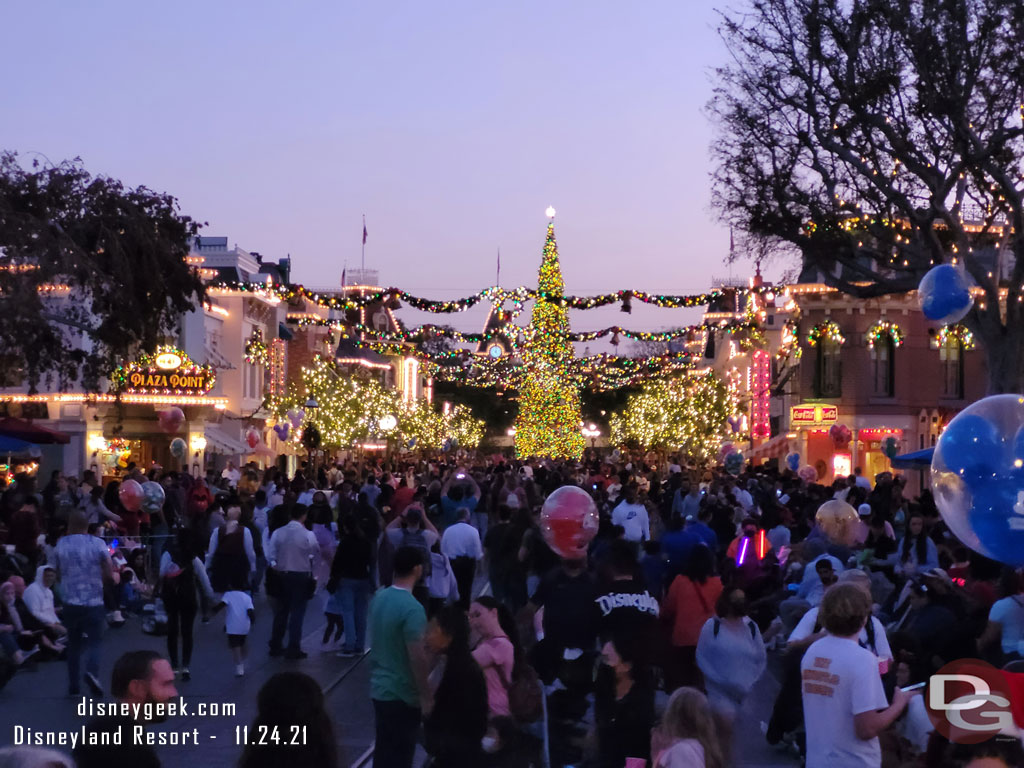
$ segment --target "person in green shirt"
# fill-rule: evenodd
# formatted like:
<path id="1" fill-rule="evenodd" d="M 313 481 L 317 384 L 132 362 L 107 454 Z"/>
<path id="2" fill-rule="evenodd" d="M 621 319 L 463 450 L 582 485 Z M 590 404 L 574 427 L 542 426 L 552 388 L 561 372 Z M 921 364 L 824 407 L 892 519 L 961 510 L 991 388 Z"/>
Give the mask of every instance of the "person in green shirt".
<path id="1" fill-rule="evenodd" d="M 428 682 L 429 665 L 424 640 L 426 617 L 424 609 L 412 594 L 412 590 L 422 576 L 423 562 L 420 550 L 404 545 L 395 552 L 393 584 L 375 594 L 370 607 L 369 631 L 374 643 L 369 654 L 371 673 L 370 686 L 376 721 L 375 768 L 411 768 L 415 751 L 417 734 L 422 716 L 429 715 L 432 705 Z"/>

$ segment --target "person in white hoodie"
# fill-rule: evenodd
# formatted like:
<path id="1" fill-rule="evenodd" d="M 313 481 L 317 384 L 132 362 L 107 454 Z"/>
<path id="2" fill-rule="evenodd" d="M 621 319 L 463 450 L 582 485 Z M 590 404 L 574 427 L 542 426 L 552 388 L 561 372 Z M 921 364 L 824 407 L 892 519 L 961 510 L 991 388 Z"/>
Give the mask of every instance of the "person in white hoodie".
<path id="1" fill-rule="evenodd" d="M 55 609 L 55 601 L 52 588 L 57 579 L 57 573 L 55 567 L 48 565 L 42 565 L 37 568 L 35 580 L 26 587 L 22 598 L 25 605 L 33 616 L 44 625 L 52 637 L 62 637 L 67 634 L 67 630 L 61 623 Z"/>

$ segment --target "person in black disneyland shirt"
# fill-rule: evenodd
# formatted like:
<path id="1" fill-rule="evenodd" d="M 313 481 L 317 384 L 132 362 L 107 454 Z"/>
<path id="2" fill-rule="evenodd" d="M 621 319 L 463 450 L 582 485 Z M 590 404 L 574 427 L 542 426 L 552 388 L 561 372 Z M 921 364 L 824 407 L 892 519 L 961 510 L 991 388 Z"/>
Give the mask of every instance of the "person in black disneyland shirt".
<path id="1" fill-rule="evenodd" d="M 635 548 L 628 541 L 616 540 L 610 543 L 601 578 L 601 586 L 594 601 L 599 615 L 599 629 L 601 637 L 624 636 L 643 638 L 638 649 L 644 664 L 653 664 L 658 632 L 659 603 L 637 576 L 638 566 Z"/>
<path id="2" fill-rule="evenodd" d="M 154 651 L 132 651 L 122 655 L 114 665 L 110 691 L 119 703 L 136 704 L 163 704 L 177 696 L 174 673 L 169 662 Z M 78 768 L 112 768 L 116 766 L 129 766 L 133 768 L 160 768 L 160 761 L 152 747 L 145 744 L 134 744 L 133 727 L 138 724 L 129 717 L 110 716 L 97 718 L 86 726 L 86 730 L 98 734 L 115 734 L 120 729 L 121 743 L 82 745 L 74 749 L 73 754 Z"/>

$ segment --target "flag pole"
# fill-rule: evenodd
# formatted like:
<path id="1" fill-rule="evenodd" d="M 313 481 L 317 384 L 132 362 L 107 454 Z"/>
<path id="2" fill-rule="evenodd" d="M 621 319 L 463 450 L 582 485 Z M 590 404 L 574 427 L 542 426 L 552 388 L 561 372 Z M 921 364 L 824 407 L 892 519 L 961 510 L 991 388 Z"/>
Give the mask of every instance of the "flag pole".
<path id="1" fill-rule="evenodd" d="M 361 267 L 364 274 L 365 274 L 365 246 L 367 238 L 367 231 L 366 226 L 365 215 L 364 213 L 362 217 L 363 221 L 362 248 L 361 251 Z"/>
<path id="2" fill-rule="evenodd" d="M 496 282 L 495 286 L 500 288 L 500 246 L 497 250 Z"/>

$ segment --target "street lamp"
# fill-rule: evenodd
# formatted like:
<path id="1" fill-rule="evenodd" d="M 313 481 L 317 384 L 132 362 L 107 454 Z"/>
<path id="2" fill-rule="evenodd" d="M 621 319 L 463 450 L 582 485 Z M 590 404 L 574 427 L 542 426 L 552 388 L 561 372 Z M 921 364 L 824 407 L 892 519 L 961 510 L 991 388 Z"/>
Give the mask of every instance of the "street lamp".
<path id="1" fill-rule="evenodd" d="M 319 405 L 315 397 L 311 394 L 305 404 L 305 409 L 309 410 L 318 409 Z"/>
<path id="2" fill-rule="evenodd" d="M 600 435 L 601 433 L 596 424 L 591 423 L 581 429 L 583 436 L 590 439 L 592 450 L 596 445 L 596 440 Z"/>

